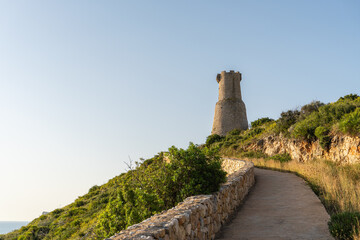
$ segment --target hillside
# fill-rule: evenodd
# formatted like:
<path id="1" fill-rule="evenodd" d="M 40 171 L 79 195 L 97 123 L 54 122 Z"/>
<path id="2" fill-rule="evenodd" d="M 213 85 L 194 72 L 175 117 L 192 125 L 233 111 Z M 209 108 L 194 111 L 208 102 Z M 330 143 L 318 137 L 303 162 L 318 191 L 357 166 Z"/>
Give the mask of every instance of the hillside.
<path id="1" fill-rule="evenodd" d="M 216 153 L 205 149 L 200 149 L 195 145 L 191 143 L 188 149 L 184 150 L 171 147 L 165 157 L 163 152 L 150 159 L 136 163 L 135 168 L 112 179 L 102 186 L 93 186 L 88 193 L 80 197 L 74 202 L 63 208 L 57 209 L 34 220 L 26 226 L 5 235 L 0 235 L 1 240 L 10 240 L 67 239 L 103 239 L 112 235 L 155 214 L 172 207 L 189 196 L 201 194 L 207 194 L 217 191 L 221 183 L 225 182 L 226 174 L 221 168 L 220 158 Z"/>
<path id="2" fill-rule="evenodd" d="M 274 120 L 266 117 L 257 120 L 251 123 L 251 128 L 245 131 L 233 130 L 223 137 L 216 135 L 210 135 L 207 139 L 206 146 L 219 149 L 223 155 L 229 156 L 233 155 L 250 156 L 256 152 L 262 152 L 268 155 L 283 154 L 288 154 L 293 158 L 299 161 L 306 161 L 315 158 L 324 158 L 338 162 L 351 163 L 360 162 L 360 96 L 351 94 L 340 98 L 337 102 L 326 104 L 316 101 L 310 103 L 302 107 L 298 110 L 291 110 L 281 113 L 280 119 Z"/>
<path id="3" fill-rule="evenodd" d="M 251 128 L 245 131 L 233 130 L 225 136 L 212 135 L 208 137 L 205 145 L 209 148 L 219 150 L 223 156 L 245 158 L 252 161 L 257 167 L 289 172 L 293 172 L 305 179 L 320 199 L 331 216 L 329 227 L 331 234 L 337 239 L 360 239 L 360 125 L 360 97 L 353 94 L 339 98 L 335 103 L 324 104 L 318 101 L 310 103 L 297 110 L 290 110 L 282 113 L 279 119 L 275 120 L 267 118 L 261 118 L 251 123 Z"/>

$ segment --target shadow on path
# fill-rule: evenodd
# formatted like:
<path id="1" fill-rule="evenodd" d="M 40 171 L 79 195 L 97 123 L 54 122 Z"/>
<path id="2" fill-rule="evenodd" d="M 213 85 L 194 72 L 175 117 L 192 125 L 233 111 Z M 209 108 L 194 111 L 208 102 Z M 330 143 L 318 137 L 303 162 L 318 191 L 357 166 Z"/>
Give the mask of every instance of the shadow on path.
<path id="1" fill-rule="evenodd" d="M 231 222 L 223 227 L 217 239 L 228 240 L 238 239 L 245 240 L 282 239 L 312 239 L 316 240 L 329 239 L 333 239 L 330 234 L 327 225 L 329 216 L 320 201 L 303 179 L 300 178 L 293 174 L 255 168 L 256 183 L 244 203 L 234 217 Z"/>

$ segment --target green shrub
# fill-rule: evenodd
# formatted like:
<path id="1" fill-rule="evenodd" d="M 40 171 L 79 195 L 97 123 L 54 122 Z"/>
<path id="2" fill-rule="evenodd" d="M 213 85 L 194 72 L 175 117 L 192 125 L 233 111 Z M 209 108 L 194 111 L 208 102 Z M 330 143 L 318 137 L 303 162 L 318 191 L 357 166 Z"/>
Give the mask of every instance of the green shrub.
<path id="1" fill-rule="evenodd" d="M 222 146 L 227 148 L 227 147 L 231 146 L 234 142 L 235 141 L 231 141 L 227 140 L 229 141 L 225 141 Z"/>
<path id="2" fill-rule="evenodd" d="M 340 122 L 339 127 L 341 131 L 347 134 L 354 135 L 359 135 L 360 133 L 360 108 L 357 108 L 354 112 L 347 114 L 346 114 Z"/>
<path id="3" fill-rule="evenodd" d="M 234 129 L 230 131 L 226 134 L 229 136 L 230 135 L 239 135 L 241 132 L 242 131 L 238 129 Z"/>
<path id="4" fill-rule="evenodd" d="M 215 143 L 211 146 L 213 149 L 219 149 L 225 144 L 222 142 L 217 142 Z"/>
<path id="5" fill-rule="evenodd" d="M 75 205 L 76 207 L 80 207 L 86 204 L 87 203 L 83 200 L 79 200 L 79 199 L 75 201 Z"/>
<path id="6" fill-rule="evenodd" d="M 229 142 L 233 143 L 242 138 L 240 135 L 235 135 L 227 134 L 224 139 L 224 142 Z"/>
<path id="7" fill-rule="evenodd" d="M 31 227 L 27 229 L 27 231 L 22 234 L 18 237 L 18 240 L 34 240 L 43 239 L 50 230 L 49 227 L 43 226 L 39 227 L 35 226 L 31 226 Z"/>
<path id="8" fill-rule="evenodd" d="M 324 123 L 329 123 L 334 122 L 341 119 L 345 114 L 352 112 L 356 109 L 356 105 L 351 102 L 339 102 L 341 103 L 325 105 L 319 109 L 320 114 L 324 117 L 324 120 L 328 120 Z"/>
<path id="9" fill-rule="evenodd" d="M 222 146 L 227 147 L 228 147 L 234 144 L 243 137 L 240 135 L 241 131 L 237 129 L 231 130 L 233 131 L 228 132 L 226 136 L 222 137 L 221 142 L 223 143 Z"/>
<path id="10" fill-rule="evenodd" d="M 342 101 L 337 103 L 324 105 L 318 108 L 318 111 L 313 112 L 304 119 L 299 121 L 295 124 L 291 135 L 296 138 L 302 138 L 309 141 L 314 141 L 318 138 L 315 133 L 316 129 L 321 126 L 328 129 L 335 124 L 347 114 L 352 112 L 356 109 L 356 105 L 354 103 L 346 101 Z M 321 141 L 326 148 L 330 139 L 323 134 L 327 132 L 320 133 L 317 135 L 325 137 Z M 353 118 L 355 127 L 356 125 L 356 118 L 357 117 Z M 319 129 L 319 131 L 325 131 L 320 129 Z"/>
<path id="11" fill-rule="evenodd" d="M 265 153 L 258 151 L 249 151 L 241 153 L 242 158 L 243 157 L 252 158 L 268 158 L 268 154 L 267 156 Z"/>
<path id="12" fill-rule="evenodd" d="M 301 107 L 300 114 L 298 120 L 299 121 L 303 120 L 312 113 L 314 112 L 318 112 L 319 108 L 325 104 L 319 101 L 314 101 Z"/>
<path id="13" fill-rule="evenodd" d="M 211 134 L 213 135 L 209 135 L 206 140 L 206 146 L 209 146 L 213 144 L 214 143 L 222 141 L 224 138 L 217 134 Z"/>
<path id="14" fill-rule="evenodd" d="M 285 112 L 282 112 L 280 117 L 277 121 L 277 124 L 275 130 L 280 133 L 282 133 L 286 135 L 288 134 L 288 129 L 294 124 L 295 124 L 298 119 L 300 115 L 300 112 L 297 110 L 289 110 Z"/>
<path id="15" fill-rule="evenodd" d="M 326 127 L 320 126 L 315 129 L 315 136 L 319 139 L 319 143 L 322 148 L 326 150 L 328 150 L 330 146 L 331 142 L 331 137 L 329 135 L 330 130 Z"/>
<path id="16" fill-rule="evenodd" d="M 256 120 L 252 122 L 251 123 L 251 127 L 253 128 L 261 126 L 266 123 L 274 121 L 275 120 L 267 117 L 263 117 L 265 118 L 261 118 Z"/>
<path id="17" fill-rule="evenodd" d="M 359 230 L 357 227 L 360 221 L 360 213 L 358 212 L 343 212 L 341 213 L 332 215 L 330 220 L 328 224 L 330 232 L 336 239 L 343 240 L 353 239 L 354 234 L 359 232 Z"/>
<path id="18" fill-rule="evenodd" d="M 126 227 L 126 218 L 124 205 L 125 203 L 124 197 L 122 196 L 121 191 L 119 191 L 118 196 L 110 201 L 106 208 L 102 213 L 99 218 L 98 225 L 97 223 L 96 229 L 97 235 L 101 236 L 102 238 L 106 238 L 110 236 L 114 233 Z"/>
<path id="19" fill-rule="evenodd" d="M 97 233 L 104 238 L 109 237 L 119 231 L 131 225 L 138 223 L 154 214 L 159 212 L 164 209 L 164 205 L 162 201 L 156 193 L 151 192 L 151 189 L 144 189 L 138 188 L 134 189 L 130 184 L 122 187 L 114 198 L 110 200 L 105 209 L 99 218 L 99 222 L 97 226 Z"/>
<path id="20" fill-rule="evenodd" d="M 352 101 L 357 99 L 360 97 L 356 94 L 349 94 L 347 95 L 343 96 L 345 97 L 340 97 L 338 101 L 344 101 L 348 100 Z"/>
<path id="21" fill-rule="evenodd" d="M 84 212 L 85 211 L 87 210 L 84 208 L 78 207 L 80 208 L 73 208 L 69 210 L 68 211 L 66 216 L 71 217 L 78 215 Z"/>
<path id="22" fill-rule="evenodd" d="M 51 212 L 51 213 L 54 217 L 58 217 L 64 210 L 65 209 L 56 209 Z"/>
<path id="23" fill-rule="evenodd" d="M 231 148 L 235 150 L 236 150 L 240 147 L 239 144 L 234 144 L 230 146 L 232 147 Z"/>
<path id="24" fill-rule="evenodd" d="M 264 130 L 264 129 L 260 127 L 254 127 L 256 128 L 252 128 L 248 130 L 244 136 L 239 136 L 239 139 L 247 140 L 251 139 L 260 134 L 265 131 Z"/>
<path id="25" fill-rule="evenodd" d="M 294 126 L 293 130 L 291 134 L 293 137 L 298 138 L 302 138 L 309 141 L 316 141 L 315 130 L 321 123 L 320 120 L 318 112 L 314 112 L 308 116 L 305 120 L 297 122 Z"/>
<path id="26" fill-rule="evenodd" d="M 73 221 L 72 220 L 71 225 L 74 227 L 79 227 L 81 225 L 81 221 L 78 219 L 77 219 Z"/>
<path id="27" fill-rule="evenodd" d="M 99 189 L 100 187 L 96 185 L 95 185 L 89 189 L 89 193 L 93 192 Z"/>
<path id="28" fill-rule="evenodd" d="M 217 191 L 219 188 L 221 183 L 225 182 L 226 178 L 226 172 L 222 170 L 220 158 L 216 152 L 208 152 L 205 150 L 201 150 L 193 144 L 191 143 L 187 150 L 181 149 L 177 149 L 176 147 L 172 147 L 169 149 L 171 161 L 169 167 L 172 180 L 168 190 L 174 194 L 171 199 L 175 204 L 185 199 L 186 197 L 201 194 L 208 194 Z"/>
<path id="29" fill-rule="evenodd" d="M 348 115 L 356 110 L 356 108 L 360 107 L 360 97 L 354 93 L 340 98 L 337 102 L 324 105 L 324 104 L 318 101 L 313 102 L 302 107 L 300 112 L 292 111 L 283 112 L 277 122 L 275 130 L 276 133 L 283 132 L 286 136 L 289 131 L 291 136 L 297 138 L 302 138 L 309 141 L 314 141 L 319 139 L 323 148 L 326 149 L 329 147 L 330 140 L 329 134 L 325 129 L 330 129 L 341 120 L 344 123 L 340 124 L 340 129 L 344 132 L 351 134 L 352 132 L 359 133 L 359 120 L 358 114 Z M 317 134 L 315 134 L 315 130 L 320 126 L 326 128 L 324 129 L 319 129 Z M 345 114 L 349 118 L 345 119 Z"/>
<path id="30" fill-rule="evenodd" d="M 177 203 L 182 201 L 187 197 L 200 194 L 209 194 L 218 190 L 221 183 L 225 182 L 227 173 L 222 170 L 220 157 L 216 151 L 205 147 L 201 149 L 190 142 L 189 148 L 185 150 L 174 147 L 169 148 L 168 161 L 164 161 L 162 153 L 151 159 L 138 164 L 135 170 L 129 171 L 124 180 L 116 195 L 111 198 L 105 209 L 101 214 L 95 230 L 100 238 L 106 238 L 126 227 L 142 221 L 154 214 L 175 206 Z"/>
<path id="31" fill-rule="evenodd" d="M 270 159 L 272 159 L 283 163 L 286 162 L 291 161 L 291 156 L 287 153 L 283 153 L 285 154 L 277 154 L 270 157 Z"/>

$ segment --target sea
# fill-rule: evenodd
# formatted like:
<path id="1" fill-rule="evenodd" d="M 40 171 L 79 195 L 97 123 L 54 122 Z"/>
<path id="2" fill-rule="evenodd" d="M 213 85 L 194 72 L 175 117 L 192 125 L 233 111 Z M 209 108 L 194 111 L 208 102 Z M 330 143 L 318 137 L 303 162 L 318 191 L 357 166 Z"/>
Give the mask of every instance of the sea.
<path id="1" fill-rule="evenodd" d="M 23 226 L 28 224 L 30 222 L 24 221 L 0 221 L 0 234 L 5 234 L 17 229 L 21 228 Z"/>

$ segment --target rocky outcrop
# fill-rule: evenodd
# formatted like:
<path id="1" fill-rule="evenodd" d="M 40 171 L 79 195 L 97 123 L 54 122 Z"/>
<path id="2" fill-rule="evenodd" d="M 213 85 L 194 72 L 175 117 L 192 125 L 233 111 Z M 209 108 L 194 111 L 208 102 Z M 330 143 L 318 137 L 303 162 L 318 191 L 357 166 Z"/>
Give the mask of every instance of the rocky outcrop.
<path id="1" fill-rule="evenodd" d="M 253 163 L 234 159 L 224 159 L 223 166 L 229 173 L 227 182 L 221 186 L 219 191 L 211 195 L 201 195 L 190 197 L 186 199 L 173 208 L 162 213 L 149 218 L 138 224 L 134 225 L 110 238 L 114 240 L 127 239 L 162 239 L 166 240 L 179 239 L 214 239 L 216 234 L 234 211 L 240 204 L 254 183 L 254 167 Z"/>
<path id="2" fill-rule="evenodd" d="M 294 159 L 298 161 L 305 162 L 312 159 L 325 159 L 341 163 L 360 163 L 360 137 L 340 136 L 332 136 L 331 144 L 328 150 L 325 150 L 320 146 L 319 141 L 312 142 L 310 143 L 306 141 L 291 139 L 280 136 L 268 136 L 248 146 L 247 150 L 261 151 L 271 156 L 276 154 L 287 153 Z"/>

